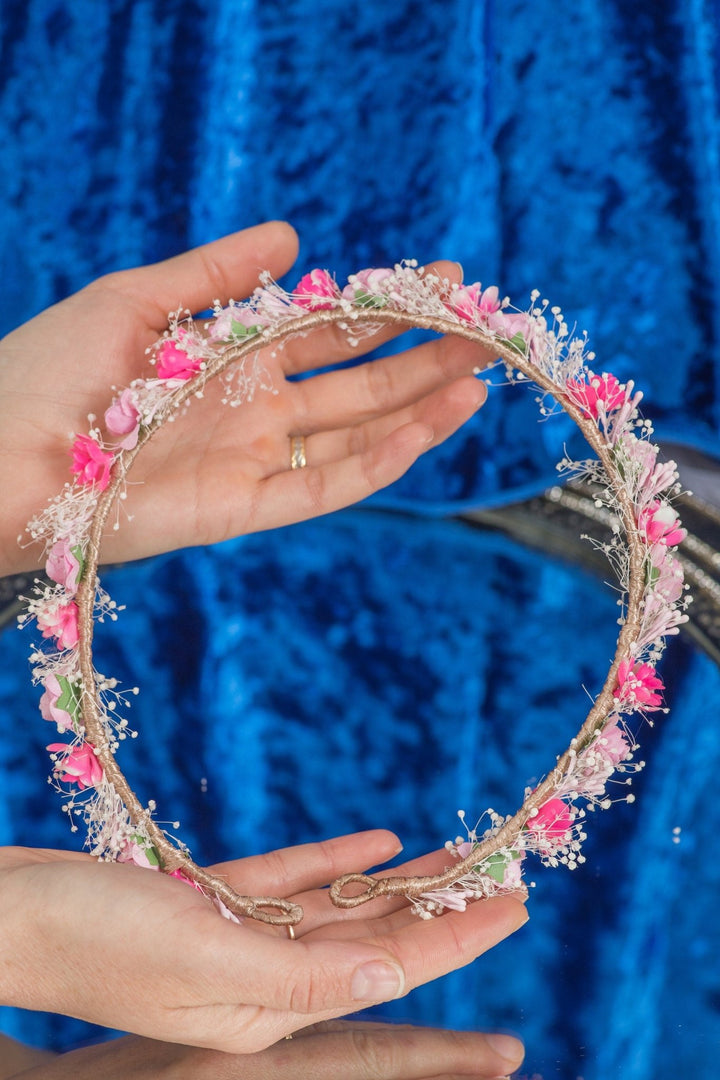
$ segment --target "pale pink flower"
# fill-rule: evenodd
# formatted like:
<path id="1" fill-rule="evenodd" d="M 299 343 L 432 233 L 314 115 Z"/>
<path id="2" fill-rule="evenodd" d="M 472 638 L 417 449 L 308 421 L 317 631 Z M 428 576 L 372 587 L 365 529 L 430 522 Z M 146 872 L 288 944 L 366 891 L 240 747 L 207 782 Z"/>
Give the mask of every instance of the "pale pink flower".
<path id="1" fill-rule="evenodd" d="M 433 904 L 438 904 L 449 910 L 464 912 L 467 908 L 468 899 L 472 900 L 476 898 L 476 893 L 471 890 L 465 890 L 446 888 L 421 894 L 423 899 Z"/>
<path id="2" fill-rule="evenodd" d="M 652 474 L 655 467 L 658 451 L 658 447 L 647 439 L 638 437 L 628 432 L 622 439 L 619 447 L 624 453 L 637 467 L 639 475 L 638 480 L 639 485 L 643 486 L 648 476 Z"/>
<path id="3" fill-rule="evenodd" d="M 597 420 L 601 415 L 605 416 L 621 406 L 626 401 L 626 387 L 622 385 L 614 375 L 605 373 L 599 376 L 589 372 L 586 382 L 576 378 L 568 380 L 566 387 L 567 396 L 589 417 Z"/>
<path id="4" fill-rule="evenodd" d="M 539 842 L 538 847 L 541 853 L 546 854 L 553 849 L 566 844 L 571 840 L 573 824 L 573 816 L 566 802 L 562 799 L 557 797 L 551 799 L 540 807 L 536 815 L 528 819 L 525 827 L 536 836 Z"/>
<path id="5" fill-rule="evenodd" d="M 112 453 L 106 451 L 91 437 L 87 435 L 77 434 L 72 449 L 72 464 L 71 468 L 80 483 L 87 486 L 94 485 L 101 491 L 105 489 L 109 483 L 110 469 L 114 459 Z"/>
<path id="6" fill-rule="evenodd" d="M 445 304 L 463 320 L 476 324 L 489 324 L 491 316 L 500 312 L 501 306 L 498 289 L 495 285 L 483 290 L 480 282 L 470 285 L 462 285 L 451 291 Z M 491 328 L 495 329 L 504 326 L 504 318 L 499 321 L 494 320 Z"/>
<path id="7" fill-rule="evenodd" d="M 228 340 L 232 334 L 231 326 L 236 308 L 227 307 L 218 312 L 210 324 L 208 332 L 211 339 L 223 341 Z"/>
<path id="8" fill-rule="evenodd" d="M 511 859 L 506 863 L 504 876 L 502 884 L 504 888 L 511 890 L 516 890 L 522 888 L 522 854 L 517 858 Z"/>
<path id="9" fill-rule="evenodd" d="M 194 376 L 200 370 L 201 362 L 200 358 L 193 358 L 172 339 L 168 339 L 158 348 L 156 356 L 157 374 L 160 379 L 174 379 L 186 381 Z"/>
<path id="10" fill-rule="evenodd" d="M 348 277 L 349 284 L 343 289 L 342 296 L 352 301 L 356 300 L 362 303 L 367 303 L 369 307 L 373 299 L 385 300 L 388 281 L 394 277 L 394 271 L 388 268 L 368 268 Z"/>
<path id="11" fill-rule="evenodd" d="M 674 547 L 683 541 L 687 533 L 682 527 L 677 514 L 671 504 L 664 500 L 655 499 L 639 513 L 637 523 L 640 534 L 650 544 L 660 543 L 670 547 Z"/>
<path id="12" fill-rule="evenodd" d="M 79 611 L 76 603 L 72 600 L 69 604 L 61 604 L 55 603 L 37 614 L 37 624 L 44 638 L 54 637 L 60 649 L 72 649 L 77 646 L 79 637 L 78 620 Z"/>
<path id="13" fill-rule="evenodd" d="M 509 341 L 518 336 L 522 337 L 524 342 L 529 346 L 533 343 L 537 326 L 536 322 L 528 314 L 521 312 L 512 312 L 501 309 L 489 320 L 491 327 Z"/>
<path id="14" fill-rule="evenodd" d="M 682 597 L 684 590 L 684 576 L 682 567 L 679 561 L 667 548 L 663 542 L 651 545 L 648 551 L 650 562 L 649 584 L 652 590 L 668 604 L 675 604 Z"/>
<path id="15" fill-rule="evenodd" d="M 564 786 L 565 794 L 573 792 L 587 798 L 599 798 L 604 795 L 607 782 L 620 762 L 624 760 L 631 751 L 624 733 L 614 721 L 578 756 L 576 766 L 569 775 Z"/>
<path id="16" fill-rule="evenodd" d="M 625 760 L 630 751 L 630 746 L 624 733 L 616 722 L 607 726 L 593 743 L 592 748 L 614 766 Z"/>
<path id="17" fill-rule="evenodd" d="M 210 331 L 210 336 L 215 339 L 245 338 L 260 333 L 269 322 L 268 316 L 258 311 L 255 307 L 245 304 L 228 307 L 218 315 Z"/>
<path id="18" fill-rule="evenodd" d="M 59 731 L 73 730 L 73 717 L 67 710 L 58 707 L 58 702 L 63 696 L 66 690 L 60 683 L 58 679 L 54 674 L 50 674 L 43 684 L 45 689 L 39 703 L 41 715 L 45 720 L 55 723 Z"/>
<path id="19" fill-rule="evenodd" d="M 688 621 L 688 615 L 673 604 L 667 602 L 656 590 L 646 595 L 643 606 L 641 629 L 638 638 L 637 647 L 641 649 L 668 635 L 676 635 L 679 631 L 679 626 Z"/>
<path id="20" fill-rule="evenodd" d="M 82 563 L 79 557 L 79 549 L 78 545 L 71 547 L 67 540 L 60 540 L 53 545 L 49 552 L 45 567 L 48 577 L 52 580 L 63 586 L 70 595 L 75 595 L 77 590 L 82 571 Z"/>
<path id="21" fill-rule="evenodd" d="M 148 855 L 148 849 L 144 844 L 138 843 L 135 839 L 131 839 L 126 842 L 124 846 L 117 856 L 117 861 L 121 863 L 131 863 L 137 866 L 154 870 L 159 870 L 159 863 L 150 859 Z"/>
<path id="22" fill-rule="evenodd" d="M 126 387 L 106 411 L 104 417 L 106 427 L 111 434 L 126 436 L 119 443 L 120 448 L 128 450 L 133 449 L 137 444 L 140 425 L 140 415 L 137 407 L 135 395 L 132 389 Z"/>
<path id="23" fill-rule="evenodd" d="M 63 755 L 54 763 L 54 774 L 60 782 L 76 784 L 80 790 L 98 786 L 103 778 L 103 770 L 91 744 L 84 742 L 74 746 L 61 743 L 55 743 L 47 746 L 47 750 L 53 753 Z"/>
<path id="24" fill-rule="evenodd" d="M 620 663 L 617 674 L 617 685 L 614 691 L 614 697 L 624 706 L 637 706 L 646 711 L 654 711 L 662 706 L 662 698 L 659 692 L 665 689 L 663 682 L 657 675 L 653 666 L 646 663 L 633 663 L 633 659 L 627 658 Z"/>
<path id="25" fill-rule="evenodd" d="M 340 297 L 340 292 L 334 280 L 327 271 L 320 269 L 315 269 L 302 277 L 294 290 L 293 299 L 296 304 L 308 310 L 332 309 L 335 305 L 335 301 Z"/>

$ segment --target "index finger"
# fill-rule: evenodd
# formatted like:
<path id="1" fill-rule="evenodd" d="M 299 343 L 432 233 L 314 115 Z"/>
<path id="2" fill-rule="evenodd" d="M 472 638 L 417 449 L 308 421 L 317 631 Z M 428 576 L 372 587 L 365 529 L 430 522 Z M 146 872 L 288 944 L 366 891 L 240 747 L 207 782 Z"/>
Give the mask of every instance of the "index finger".
<path id="1" fill-rule="evenodd" d="M 293 375 L 323 368 L 349 359 L 362 357 L 379 346 L 406 332 L 410 327 L 394 322 L 386 326 L 374 322 L 357 339 L 357 344 L 350 345 L 351 333 L 335 324 L 320 329 L 307 338 L 301 337 L 289 340 L 280 355 L 282 367 L 286 375 Z M 452 283 L 459 283 L 462 279 L 462 268 L 457 262 L 437 261 L 424 268 L 426 275 L 435 275 Z M 362 326 L 362 314 L 352 325 L 353 332 Z"/>
<path id="2" fill-rule="evenodd" d="M 287 222 L 273 221 L 240 231 L 158 263 L 115 273 L 107 279 L 118 290 L 142 305 L 148 324 L 160 332 L 166 327 L 168 312 L 184 307 L 195 313 L 209 307 L 218 299 L 224 306 L 231 298 L 241 300 L 248 296 L 258 284 L 260 273 L 265 270 L 278 278 L 291 267 L 297 255 L 298 239 L 294 229 Z"/>

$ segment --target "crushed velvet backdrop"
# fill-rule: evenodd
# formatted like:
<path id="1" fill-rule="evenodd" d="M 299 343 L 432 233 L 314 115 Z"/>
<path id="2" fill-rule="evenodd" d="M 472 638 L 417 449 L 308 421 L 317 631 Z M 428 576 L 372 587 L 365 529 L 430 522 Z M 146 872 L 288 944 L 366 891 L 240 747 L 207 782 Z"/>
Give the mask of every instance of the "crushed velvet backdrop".
<path id="1" fill-rule="evenodd" d="M 0 329 L 7 330 L 106 270 L 152 261 L 259 220 L 286 216 L 302 233 L 301 271 L 320 264 L 343 273 L 405 257 L 459 259 L 469 280 L 495 282 L 519 301 L 536 285 L 589 331 L 602 364 L 642 385 L 659 435 L 716 454 L 720 418 L 720 174 L 718 64 L 720 10 L 714 0 L 397 0 L 393 2 L 207 0 L 2 0 L 0 57 Z M 142 793 L 157 796 L 162 817 L 176 818 L 202 862 L 378 824 L 395 828 L 413 855 L 457 832 L 455 810 L 510 809 L 575 723 L 611 652 L 615 596 L 582 572 L 446 519 L 454 510 L 524 495 L 550 482 L 565 432 L 562 419 L 539 427 L 528 395 L 501 392 L 464 431 L 369 506 L 307 525 L 112 571 L 104 582 L 127 607 L 122 634 L 104 634 L 98 666 L 143 688 L 133 716 L 142 735 L 123 755 Z M 582 871 L 537 872 L 529 927 L 474 966 L 380 1011 L 388 1016 L 459 1027 L 505 1026 L 527 1040 L 527 1074 L 586 1080 L 660 1080 L 712 1076 L 720 1040 L 717 807 L 706 793 L 720 766 L 720 676 L 712 663 L 683 642 L 674 644 L 664 668 L 673 712 L 642 739 L 649 766 L 637 782 L 638 801 L 594 820 Z M 30 633 L 5 632 L 0 677 L 0 841 L 69 847 L 74 841 L 50 789 L 36 695 L 23 673 Z M 74 1021 L 4 1011 L 5 1030 L 40 1044 L 70 1045 L 92 1034 Z"/>

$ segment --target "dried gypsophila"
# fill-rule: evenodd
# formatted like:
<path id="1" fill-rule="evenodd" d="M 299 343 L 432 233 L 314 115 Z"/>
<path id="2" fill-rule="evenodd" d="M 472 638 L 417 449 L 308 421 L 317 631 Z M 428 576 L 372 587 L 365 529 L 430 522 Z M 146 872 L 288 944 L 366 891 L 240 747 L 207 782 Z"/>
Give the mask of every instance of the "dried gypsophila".
<path id="1" fill-rule="evenodd" d="M 678 483 L 674 463 L 658 463 L 650 425 L 638 415 L 641 394 L 609 373 L 595 374 L 586 336 L 571 333 L 561 311 L 533 293 L 528 311 L 516 311 L 494 286 L 454 285 L 407 262 L 352 275 L 342 290 L 327 271 L 313 270 L 289 294 L 267 276 L 249 300 L 215 308 L 215 319 L 199 324 L 187 310 L 172 313 L 166 333 L 149 352 L 155 374 L 117 392 L 104 417 L 105 432 L 95 424 L 73 442 L 73 482 L 28 526 L 32 540 L 45 540 L 51 586 L 38 584 L 22 621 L 33 618 L 54 648 L 34 652 L 35 678 L 45 686 L 43 715 L 72 736 L 70 743 L 51 745 L 56 783 L 68 793 L 68 813 L 85 821 L 93 854 L 161 869 L 189 881 L 215 899 L 223 913 L 291 923 L 302 916 L 297 906 L 275 898 L 241 898 L 192 863 L 184 849 L 153 821 L 154 804 L 142 807 L 116 763 L 115 753 L 127 727 L 107 694 L 111 680 L 102 680 L 91 665 L 91 619 L 117 613 L 96 579 L 100 533 L 115 497 L 122 498 L 126 475 L 139 449 L 163 423 L 174 420 L 214 377 L 225 378 L 225 401 L 234 406 L 251 399 L 257 387 L 274 390 L 260 353 L 329 323 L 343 327 L 351 344 L 387 325 L 400 323 L 460 335 L 496 349 L 510 380 L 538 386 L 541 416 L 563 409 L 579 426 L 598 459 L 578 463 L 562 459 L 560 469 L 589 479 L 598 489 L 597 502 L 616 518 L 616 533 L 604 549 L 618 577 L 624 611 L 616 655 L 605 683 L 578 734 L 547 777 L 525 796 L 521 809 L 511 817 L 489 812 L 490 825 L 480 837 L 475 829 L 450 846 L 456 865 L 431 878 L 378 878 L 347 874 L 331 887 L 331 899 L 340 906 L 355 906 L 381 894 L 403 893 L 424 916 L 518 886 L 525 855 L 532 852 L 548 865 L 579 865 L 586 810 L 610 806 L 609 784 L 629 784 L 637 745 L 625 718 L 636 713 L 643 717 L 661 709 L 663 684 L 654 670 L 666 639 L 684 622 L 687 599 L 675 548 L 685 535 L 670 501 Z M 361 884 L 364 892 L 347 895 L 345 888 Z"/>

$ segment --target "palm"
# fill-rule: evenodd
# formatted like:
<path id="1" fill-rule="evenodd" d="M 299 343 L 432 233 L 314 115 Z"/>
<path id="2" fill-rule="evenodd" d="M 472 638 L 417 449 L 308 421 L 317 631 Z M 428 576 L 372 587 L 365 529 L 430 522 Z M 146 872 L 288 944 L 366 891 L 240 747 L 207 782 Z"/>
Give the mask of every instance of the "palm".
<path id="1" fill-rule="evenodd" d="M 485 389 L 470 372 L 487 358 L 478 347 L 462 341 L 436 341 L 387 360 L 318 375 L 308 380 L 288 381 L 288 376 L 330 365 L 353 354 L 339 333 L 330 328 L 262 358 L 278 394 L 260 391 L 239 410 L 215 406 L 221 387 L 209 386 L 205 403 L 195 402 L 181 423 L 162 427 L 132 469 L 128 506 L 134 524 L 109 537 L 103 558 L 128 559 L 192 544 L 215 542 L 240 533 L 283 525 L 345 506 L 372 493 L 402 475 L 422 451 L 448 437 L 484 401 Z M 165 263 L 104 277 L 7 337 L 0 346 L 0 399 L 7 422 L 0 443 L 0 467 L 7 525 L 0 557 L 5 572 L 35 566 L 41 553 L 16 550 L 15 539 L 27 521 L 67 481 L 71 433 L 87 431 L 89 412 L 101 417 L 110 400 L 112 385 L 120 388 L 148 371 L 145 351 L 165 328 L 168 311 L 183 303 L 199 311 L 218 299 L 248 295 L 262 267 L 279 277 L 293 261 L 296 241 L 290 228 L 276 223 L 251 229 Z M 289 471 L 289 437 L 295 434 L 307 435 L 308 469 Z M 384 330 L 372 339 L 372 346 L 397 332 Z M 445 263 L 443 273 L 452 274 L 455 267 Z"/>
<path id="2" fill-rule="evenodd" d="M 381 900 L 362 912 L 334 910 L 323 886 L 338 875 L 384 861 L 398 851 L 397 839 L 387 832 L 371 832 L 228 863 L 212 868 L 238 889 L 291 895 L 303 905 L 306 915 L 293 942 L 280 930 L 245 921 L 240 927 L 218 917 L 209 902 L 189 886 L 137 867 L 101 864 L 81 854 L 5 849 L 0 860 L 0 892 L 13 951 L 2 1000 L 22 1007 L 65 1012 L 107 1026 L 119 1026 L 142 1035 L 238 1053 L 260 1050 L 288 1033 L 397 995 L 389 991 L 359 998 L 351 991 L 357 971 L 367 964 L 388 963 L 405 974 L 400 993 L 464 965 L 518 927 L 526 916 L 518 900 L 507 896 L 424 923 L 397 900 Z M 448 856 L 440 853 L 404 870 L 430 872 Z"/>

